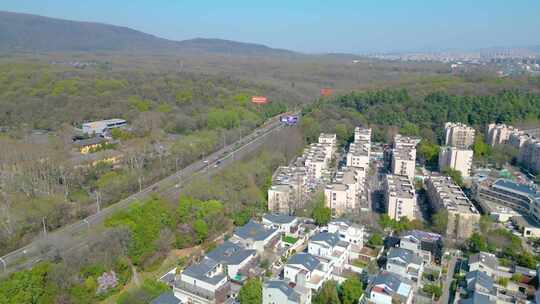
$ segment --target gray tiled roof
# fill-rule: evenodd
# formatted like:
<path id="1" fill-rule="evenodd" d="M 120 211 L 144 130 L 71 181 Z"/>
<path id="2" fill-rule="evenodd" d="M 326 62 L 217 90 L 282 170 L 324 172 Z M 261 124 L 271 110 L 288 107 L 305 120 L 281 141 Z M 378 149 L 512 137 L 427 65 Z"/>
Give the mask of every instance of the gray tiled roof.
<path id="1" fill-rule="evenodd" d="M 471 297 L 460 301 L 461 304 L 491 304 L 495 303 L 495 301 L 491 301 L 487 295 L 482 294 L 478 293 L 474 293 Z"/>
<path id="2" fill-rule="evenodd" d="M 422 258 L 417 255 L 412 251 L 408 249 L 392 247 L 389 251 L 387 256 L 388 262 L 392 261 L 392 263 L 396 263 L 400 264 L 400 260 L 402 260 L 407 264 L 412 264 L 421 265 L 422 263 Z"/>
<path id="3" fill-rule="evenodd" d="M 279 224 L 285 224 L 292 223 L 296 218 L 296 217 L 288 215 L 280 214 L 266 214 L 262 216 L 264 217 L 263 218 L 271 222 Z"/>
<path id="4" fill-rule="evenodd" d="M 404 297 L 404 295 L 398 293 L 398 290 L 400 293 L 409 292 L 413 282 L 397 274 L 387 271 L 381 271 L 378 275 L 374 277 L 371 283 L 369 284 L 368 289 L 371 290 L 374 286 L 379 285 L 384 285 L 386 289 L 384 289 L 386 293 L 392 295 L 390 296 L 395 296 Z M 402 284 L 408 285 L 408 289 L 406 288 L 402 288 Z"/>
<path id="5" fill-rule="evenodd" d="M 150 302 L 150 304 L 177 304 L 181 303 L 180 299 L 176 298 L 172 292 L 167 292 L 162 294 Z"/>
<path id="6" fill-rule="evenodd" d="M 321 232 L 311 237 L 311 241 L 321 242 L 325 242 L 327 244 L 331 247 L 332 247 L 336 246 L 339 242 L 340 241 L 339 234 L 337 233 Z"/>
<path id="7" fill-rule="evenodd" d="M 288 286 L 286 282 L 278 280 L 271 280 L 273 281 L 268 281 L 264 283 L 264 288 L 273 289 L 277 289 L 287 296 L 288 299 L 294 302 L 299 302 L 300 298 L 299 294 L 292 288 Z"/>
<path id="8" fill-rule="evenodd" d="M 213 270 L 219 263 L 211 259 L 205 257 L 200 263 L 194 264 L 189 266 L 184 269 L 183 274 L 184 274 L 197 279 L 208 283 L 214 285 L 221 281 L 221 280 L 227 276 L 224 273 L 218 274 L 212 277 L 206 275 Z"/>
<path id="9" fill-rule="evenodd" d="M 310 271 L 312 271 L 317 268 L 317 267 L 320 263 L 320 261 L 312 255 L 308 253 L 304 253 L 302 252 L 296 254 L 289 258 L 290 259 L 286 263 L 290 265 L 294 264 L 298 264 L 302 265 Z"/>
<path id="10" fill-rule="evenodd" d="M 254 250 L 249 250 L 242 247 L 229 241 L 225 241 L 225 242 L 210 252 L 206 254 L 207 257 L 223 264 L 230 265 L 235 265 L 239 264 L 245 260 L 251 255 L 255 255 L 256 251 Z"/>
<path id="11" fill-rule="evenodd" d="M 499 263 L 498 264 L 498 259 L 494 256 L 490 254 L 484 252 L 480 252 L 478 253 L 473 255 L 469 257 L 469 265 L 474 263 L 481 262 L 485 265 L 486 265 L 495 271 L 498 267 Z"/>
<path id="12" fill-rule="evenodd" d="M 429 232 L 418 230 L 411 230 L 402 234 L 401 238 L 411 236 L 420 241 L 429 242 L 435 242 L 440 239 L 442 239 L 442 237 L 440 234 Z"/>
<path id="13" fill-rule="evenodd" d="M 237 236 L 243 239 L 250 239 L 255 241 L 259 241 L 263 240 L 267 238 L 277 230 L 275 229 L 267 229 L 262 225 L 251 220 L 247 224 L 243 226 L 236 229 L 234 233 Z"/>
<path id="14" fill-rule="evenodd" d="M 540 196 L 540 193 L 538 193 L 535 187 L 530 185 L 518 183 L 515 182 L 507 179 L 498 179 L 493 183 L 492 187 L 512 192 L 514 192 L 534 198 Z"/>
<path id="15" fill-rule="evenodd" d="M 482 287 L 487 290 L 492 291 L 493 289 L 493 279 L 483 272 L 477 270 L 472 272 L 468 272 L 466 275 L 467 287 L 468 285 L 469 290 L 473 291 L 477 289 L 477 287 Z"/>

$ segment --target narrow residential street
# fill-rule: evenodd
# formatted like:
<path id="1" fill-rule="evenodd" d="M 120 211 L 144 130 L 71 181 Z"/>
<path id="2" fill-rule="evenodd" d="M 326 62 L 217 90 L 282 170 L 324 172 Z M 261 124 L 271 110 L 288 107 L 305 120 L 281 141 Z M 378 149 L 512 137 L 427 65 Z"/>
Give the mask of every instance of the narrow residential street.
<path id="1" fill-rule="evenodd" d="M 447 304 L 449 300 L 450 296 L 450 289 L 454 274 L 457 258 L 454 254 L 451 254 L 451 259 L 448 265 L 448 270 L 447 272 L 445 281 L 443 285 L 443 294 L 440 300 L 440 304 Z"/>

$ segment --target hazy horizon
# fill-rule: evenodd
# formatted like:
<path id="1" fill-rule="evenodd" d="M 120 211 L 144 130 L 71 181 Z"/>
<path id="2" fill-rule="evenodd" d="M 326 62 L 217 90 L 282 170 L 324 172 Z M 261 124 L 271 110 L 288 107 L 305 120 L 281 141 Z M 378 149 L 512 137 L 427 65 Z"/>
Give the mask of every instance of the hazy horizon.
<path id="1" fill-rule="evenodd" d="M 495 47 L 520 47 L 540 45 L 538 33 L 540 26 L 540 1 L 526 0 L 511 4 L 505 1 L 447 1 L 440 3 L 418 0 L 405 2 L 387 1 L 381 4 L 375 1 L 343 1 L 336 5 L 315 1 L 302 0 L 291 3 L 276 1 L 269 3 L 254 3 L 250 1 L 221 2 L 215 1 L 199 1 L 195 3 L 179 3 L 167 0 L 149 1 L 138 1 L 128 4 L 97 0 L 90 3 L 81 3 L 64 0 L 47 3 L 37 0 L 8 0 L 0 5 L 0 10 L 38 15 L 71 20 L 96 22 L 128 27 L 160 37 L 172 40 L 182 40 L 194 38 L 214 38 L 261 44 L 276 48 L 287 49 L 307 53 L 356 53 L 381 52 L 385 53 L 400 52 L 459 50 L 472 50 Z"/>

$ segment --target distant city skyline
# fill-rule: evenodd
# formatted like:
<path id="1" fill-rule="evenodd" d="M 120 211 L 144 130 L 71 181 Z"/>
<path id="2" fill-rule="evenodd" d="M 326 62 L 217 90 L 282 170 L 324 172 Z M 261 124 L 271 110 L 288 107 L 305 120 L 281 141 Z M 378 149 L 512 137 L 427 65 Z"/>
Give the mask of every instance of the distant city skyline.
<path id="1" fill-rule="evenodd" d="M 420 52 L 454 50 L 471 50 L 495 47 L 519 47 L 540 45 L 540 1 L 534 0 L 507 1 L 503 0 L 465 0 L 443 1 L 412 0 L 360 1 L 346 0 L 336 3 L 314 0 L 285 1 L 281 0 L 263 2 L 242 0 L 232 1 L 211 1 L 135 0 L 131 2 L 98 0 L 87 2 L 60 0 L 51 1 L 33 0 L 4 0 L 0 5 L 0 10 L 34 14 L 78 21 L 89 21 L 124 26 L 171 40 L 184 40 L 198 37 L 223 39 L 260 44 L 307 53 L 360 53 Z"/>

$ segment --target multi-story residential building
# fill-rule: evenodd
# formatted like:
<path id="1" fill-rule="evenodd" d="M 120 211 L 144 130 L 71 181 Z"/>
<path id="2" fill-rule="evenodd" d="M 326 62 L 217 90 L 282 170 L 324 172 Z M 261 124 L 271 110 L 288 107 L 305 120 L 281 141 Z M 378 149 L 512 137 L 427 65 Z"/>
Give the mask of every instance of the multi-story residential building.
<path id="1" fill-rule="evenodd" d="M 318 142 L 321 144 L 329 145 L 332 149 L 335 149 L 337 146 L 337 136 L 336 134 L 322 133 L 321 133 L 319 137 Z"/>
<path id="2" fill-rule="evenodd" d="M 444 210 L 448 213 L 448 221 L 446 235 L 450 238 L 459 239 L 461 240 L 470 237 L 474 231 L 478 228 L 480 217 L 480 213 L 463 192 L 461 188 L 453 182 L 450 177 L 442 176 L 430 176 L 426 181 L 426 189 L 429 200 L 435 211 Z"/>
<path id="3" fill-rule="evenodd" d="M 350 144 L 346 159 L 346 163 L 348 167 L 354 167 L 359 169 L 363 171 L 367 171 L 369 165 L 371 145 L 371 129 L 365 128 L 356 127 L 355 129 L 354 142 Z"/>
<path id="4" fill-rule="evenodd" d="M 306 288 L 302 286 L 290 283 L 282 280 L 271 280 L 263 283 L 263 289 L 262 304 L 309 304 L 311 303 L 311 289 Z"/>
<path id="5" fill-rule="evenodd" d="M 488 125 L 486 135 L 486 141 L 489 145 L 493 146 L 498 145 L 507 144 L 509 140 L 511 135 L 519 133 L 518 129 L 508 125 L 502 124 L 497 124 L 493 123 Z"/>
<path id="6" fill-rule="evenodd" d="M 338 234 L 340 240 L 362 247 L 363 245 L 364 227 L 354 223 L 344 220 L 334 220 L 329 222 L 327 228 L 329 233 Z"/>
<path id="7" fill-rule="evenodd" d="M 479 271 L 484 273 L 488 276 L 493 278 L 497 276 L 498 272 L 499 265 L 498 258 L 493 254 L 485 252 L 479 252 L 469 257 L 469 272 Z"/>
<path id="8" fill-rule="evenodd" d="M 441 148 L 439 155 L 439 168 L 441 171 L 447 168 L 453 169 L 459 171 L 463 177 L 469 177 L 471 174 L 473 159 L 473 150 L 447 146 Z"/>
<path id="9" fill-rule="evenodd" d="M 445 125 L 445 145 L 463 148 L 467 148 L 473 145 L 474 141 L 475 133 L 474 129 L 462 123 L 447 122 Z"/>
<path id="10" fill-rule="evenodd" d="M 408 137 L 404 137 L 398 134 L 394 138 L 394 142 L 392 151 L 391 164 L 391 170 L 392 174 L 398 175 L 402 175 L 406 176 L 411 180 L 413 180 L 415 175 L 416 151 L 416 146 L 419 142 L 419 139 L 415 138 Z"/>
<path id="11" fill-rule="evenodd" d="M 496 293 L 497 293 L 495 288 L 493 279 L 491 277 L 480 271 L 469 271 L 466 275 L 465 279 L 467 284 L 467 291 L 475 296 L 474 297 L 484 296 L 483 299 L 487 303 L 496 303 L 497 298 Z"/>
<path id="12" fill-rule="evenodd" d="M 441 261 L 443 245 L 442 236 L 439 234 L 424 231 L 416 230 L 412 230 L 406 232 L 401 235 L 400 240 L 400 247 L 406 249 L 413 251 L 417 255 L 421 257 L 425 263 L 430 264 L 433 262 L 440 263 Z"/>
<path id="13" fill-rule="evenodd" d="M 267 213 L 262 216 L 262 224 L 266 226 L 267 228 L 276 229 L 281 233 L 294 235 L 298 233 L 298 228 L 299 222 L 297 217 L 283 214 L 275 214 Z"/>
<path id="14" fill-rule="evenodd" d="M 533 138 L 530 138 L 525 141 L 520 149 L 519 153 L 518 160 L 521 164 L 529 170 L 540 174 L 540 141 Z"/>
<path id="15" fill-rule="evenodd" d="M 390 218 L 395 220 L 399 220 L 404 217 L 406 217 L 410 220 L 415 219 L 416 207 L 416 197 L 414 187 L 408 177 L 389 174 L 386 177 L 384 186 L 385 190 L 385 201 L 387 208 L 387 212 Z"/>
<path id="16" fill-rule="evenodd" d="M 516 149 L 519 150 L 522 148 L 526 141 L 530 139 L 531 138 L 529 135 L 522 131 L 516 130 L 510 134 L 507 144 Z"/>
<path id="17" fill-rule="evenodd" d="M 337 173 L 332 184 L 326 185 L 324 193 L 325 195 L 325 203 L 332 211 L 332 216 L 340 216 L 346 213 L 358 212 L 359 196 L 362 190 L 360 186 L 364 182 L 358 179 L 357 171 L 351 168 L 346 167 Z"/>
<path id="18" fill-rule="evenodd" d="M 322 232 L 311 237 L 308 243 L 308 253 L 309 253 L 315 256 L 324 258 L 330 260 L 331 264 L 339 269 L 344 266 L 344 264 L 348 262 L 349 258 L 349 254 L 351 250 L 351 244 L 347 242 L 341 240 L 338 233 Z"/>
<path id="19" fill-rule="evenodd" d="M 229 298 L 231 290 L 231 284 L 228 279 L 224 264 L 209 258 L 204 258 L 200 263 L 194 264 L 185 268 L 182 272 L 179 279 L 175 281 L 173 289 L 174 295 L 184 303 L 199 303 L 206 304 L 223 303 Z"/>
<path id="20" fill-rule="evenodd" d="M 280 166 L 273 175 L 272 185 L 268 190 L 268 209 L 272 212 L 284 214 L 292 214 L 296 209 L 303 208 L 304 203 L 308 201 L 308 193 L 310 190 L 310 186 L 307 181 L 307 171 L 305 167 L 287 166 Z"/>
<path id="21" fill-rule="evenodd" d="M 396 303 L 413 304 L 414 294 L 413 282 L 395 273 L 387 271 L 381 271 L 368 285 L 365 292 L 361 297 L 359 301 L 360 304 L 392 304 Z"/>
<path id="22" fill-rule="evenodd" d="M 266 248 L 270 248 L 278 246 L 281 240 L 281 235 L 278 229 L 272 228 L 267 228 L 260 224 L 252 220 L 251 219 L 248 223 L 241 227 L 236 228 L 233 235 L 229 241 L 240 244 L 246 248 L 255 250 L 259 253 L 262 253 Z"/>
<path id="23" fill-rule="evenodd" d="M 389 250 L 387 257 L 386 270 L 395 273 L 412 281 L 416 283 L 421 279 L 423 271 L 423 261 L 421 257 L 416 254 L 411 250 L 403 248 L 396 248 L 394 247 Z"/>

